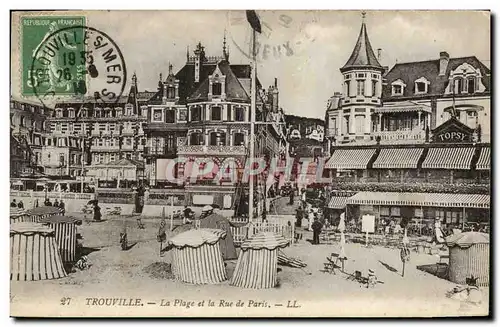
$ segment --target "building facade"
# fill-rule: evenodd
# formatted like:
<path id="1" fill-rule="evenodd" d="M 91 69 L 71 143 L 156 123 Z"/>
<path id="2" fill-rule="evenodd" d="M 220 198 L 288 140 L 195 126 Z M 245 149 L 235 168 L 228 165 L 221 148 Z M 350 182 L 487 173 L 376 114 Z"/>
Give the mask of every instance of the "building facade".
<path id="1" fill-rule="evenodd" d="M 53 113 L 53 109 L 28 101 L 11 98 L 10 107 L 11 144 L 15 144 L 11 157 L 11 177 L 32 177 L 36 175 L 45 173 L 42 160 L 42 149 L 46 142 L 46 138 L 50 136 L 50 128 L 48 120 Z"/>
<path id="2" fill-rule="evenodd" d="M 251 110 L 251 66 L 230 64 L 224 41 L 222 56 L 206 56 L 204 47 L 199 43 L 192 54 L 187 52 L 185 65 L 174 75 L 171 64 L 166 79 L 160 78 L 157 93 L 148 100 L 147 122 L 144 127 L 147 139 L 145 172 L 151 187 L 184 187 L 188 195 L 186 202 L 197 205 L 218 203 L 224 210 L 234 206 L 236 187 L 243 174 L 244 168 L 249 155 Z M 266 91 L 257 79 L 256 109 L 255 144 L 255 156 L 272 158 L 286 155 L 286 142 L 283 113 L 279 108 L 278 101 L 279 93 L 277 80 Z M 210 160 L 216 164 L 212 173 L 192 179 L 192 173 L 195 165 L 204 165 L 201 160 Z M 219 167 L 227 168 L 229 173 L 237 174 L 235 179 L 214 179 Z M 167 175 L 173 166 L 175 182 Z M 171 163 L 180 159 L 180 163 Z"/>
<path id="3" fill-rule="evenodd" d="M 60 139 L 77 139 L 84 163 L 84 170 L 96 171 L 91 166 L 113 163 L 125 159 L 143 161 L 143 155 L 146 143 L 143 127 L 147 118 L 147 102 L 155 93 L 138 91 L 138 81 L 135 72 L 132 77 L 131 87 L 127 95 L 123 95 L 114 103 L 105 103 L 92 97 L 79 98 L 57 103 L 53 114 L 50 118 L 50 130 L 53 137 Z M 59 142 L 45 145 L 55 147 L 70 156 L 66 160 L 71 162 L 72 141 L 64 142 Z M 73 172 L 77 176 L 81 175 L 82 164 Z M 73 176 L 71 170 L 68 175 Z"/>
<path id="4" fill-rule="evenodd" d="M 327 149 L 331 156 L 325 166 L 333 180 L 332 190 L 329 201 L 329 207 L 332 219 L 338 219 L 340 213 L 345 212 L 348 220 L 358 224 L 363 213 L 375 215 L 378 228 L 387 224 L 397 225 L 402 218 L 408 218 L 414 226 L 413 231 L 427 230 L 432 232 L 434 221 L 439 220 L 444 228 L 466 228 L 466 224 L 488 224 L 490 216 L 490 159 L 491 155 L 490 136 L 490 70 L 475 57 L 452 58 L 445 52 L 441 52 L 439 59 L 420 62 L 398 63 L 390 70 L 383 67 L 374 53 L 369 41 L 365 22 L 363 21 L 361 31 L 352 54 L 346 64 L 340 69 L 344 77 L 344 93 L 336 93 L 329 100 L 325 116 Z"/>

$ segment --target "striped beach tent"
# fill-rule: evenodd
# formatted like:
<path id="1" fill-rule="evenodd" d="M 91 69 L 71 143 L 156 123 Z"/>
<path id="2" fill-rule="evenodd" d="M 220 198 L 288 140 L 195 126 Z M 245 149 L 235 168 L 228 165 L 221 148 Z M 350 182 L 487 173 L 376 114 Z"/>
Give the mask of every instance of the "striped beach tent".
<path id="1" fill-rule="evenodd" d="M 173 246 L 172 253 L 172 269 L 174 276 L 178 279 L 188 283 L 197 284 L 214 284 L 219 283 L 227 279 L 226 273 L 219 244 L 220 239 L 226 237 L 226 232 L 221 230 L 201 228 L 202 229 L 192 229 L 179 234 L 170 239 L 168 243 Z"/>
<path id="2" fill-rule="evenodd" d="M 15 207 L 11 207 L 10 210 L 10 223 L 25 222 L 30 221 L 30 216 L 26 210 L 22 208 Z"/>
<path id="3" fill-rule="evenodd" d="M 53 215 L 44 218 L 39 222 L 51 228 L 55 231 L 55 236 L 56 240 L 62 259 L 64 263 L 74 263 L 76 260 L 76 254 L 75 256 L 77 242 L 76 238 L 77 230 L 77 225 L 81 225 L 82 221 L 77 218 L 69 216 L 65 216 Z"/>
<path id="4" fill-rule="evenodd" d="M 30 221 L 38 223 L 39 222 L 43 219 L 51 216 L 58 215 L 62 215 L 64 211 L 60 208 L 51 206 L 43 206 L 41 207 L 37 207 L 30 210 L 28 210 L 28 214 L 31 216 Z"/>
<path id="5" fill-rule="evenodd" d="M 275 287 L 277 283 L 278 250 L 287 246 L 289 242 L 282 235 L 272 232 L 262 232 L 245 241 L 241 246 L 241 251 L 230 284 L 237 287 L 258 289 Z"/>
<path id="6" fill-rule="evenodd" d="M 54 230 L 41 224 L 25 222 L 19 223 L 11 224 L 10 231 L 10 262 L 11 280 L 20 281 L 28 281 L 54 279 L 65 277 L 67 276 L 63 266 L 62 260 L 58 249 L 55 237 Z"/>

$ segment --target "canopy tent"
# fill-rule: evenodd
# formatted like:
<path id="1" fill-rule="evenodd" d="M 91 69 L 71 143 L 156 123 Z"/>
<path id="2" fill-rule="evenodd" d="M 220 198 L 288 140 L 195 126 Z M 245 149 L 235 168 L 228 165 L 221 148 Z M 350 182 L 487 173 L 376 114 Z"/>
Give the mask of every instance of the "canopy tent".
<path id="1" fill-rule="evenodd" d="M 29 221 L 30 217 L 25 209 L 20 208 L 16 207 L 10 207 L 10 223 L 23 222 Z"/>
<path id="2" fill-rule="evenodd" d="M 64 263 L 74 263 L 76 260 L 76 234 L 77 230 L 76 226 L 81 224 L 81 219 L 69 216 L 49 216 L 42 219 L 40 223 L 44 224 L 53 229 L 54 229 L 55 233 L 56 240 L 62 259 Z"/>
<path id="3" fill-rule="evenodd" d="M 43 219 L 54 215 L 62 215 L 63 211 L 61 208 L 50 206 L 40 206 L 42 207 L 38 207 L 28 210 L 28 214 L 31 215 L 31 221 L 35 222 L 39 222 Z"/>
<path id="4" fill-rule="evenodd" d="M 271 288 L 276 286 L 277 280 L 278 250 L 287 246 L 289 242 L 282 236 L 273 232 L 262 232 L 245 241 L 241 246 L 241 250 L 230 285 L 246 288 L 260 289 L 263 288 Z"/>
<path id="5" fill-rule="evenodd" d="M 34 223 L 17 223 L 11 225 L 10 232 L 10 262 L 11 280 L 22 281 L 42 280 L 62 278 L 67 276 L 63 266 L 62 260 L 57 247 L 54 230 L 40 224 Z"/>
<path id="6" fill-rule="evenodd" d="M 200 220 L 200 228 L 206 228 L 217 229 L 222 230 L 226 232 L 226 237 L 219 241 L 221 252 L 224 260 L 230 260 L 237 259 L 238 257 L 236 250 L 232 233 L 230 228 L 232 225 L 227 218 L 215 213 L 213 213 Z"/>
<path id="7" fill-rule="evenodd" d="M 219 240 L 226 237 L 226 232 L 221 230 L 211 229 L 192 229 L 174 236 L 168 243 L 173 246 L 172 259 L 172 270 L 175 278 L 188 283 L 197 284 L 214 284 L 219 283 L 227 279 L 222 256 L 219 244 Z"/>
<path id="8" fill-rule="evenodd" d="M 490 208 L 490 195 L 484 194 L 462 194 L 440 193 L 411 193 L 389 192 L 360 192 L 347 200 L 347 204 L 368 205 L 397 206 L 415 206 L 438 207 L 480 208 Z"/>
<path id="9" fill-rule="evenodd" d="M 489 234 L 477 232 L 466 232 L 452 235 L 446 238 L 446 243 L 449 248 L 449 277 L 450 281 L 461 284 L 465 284 L 467 278 L 474 277 L 478 279 L 477 286 L 489 286 L 489 280 L 490 258 L 489 251 L 490 239 Z"/>

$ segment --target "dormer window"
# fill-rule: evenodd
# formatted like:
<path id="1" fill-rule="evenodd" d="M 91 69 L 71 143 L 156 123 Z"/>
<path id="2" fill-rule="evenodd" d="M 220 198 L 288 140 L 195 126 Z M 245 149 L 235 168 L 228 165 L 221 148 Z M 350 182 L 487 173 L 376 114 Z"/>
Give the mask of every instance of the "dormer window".
<path id="1" fill-rule="evenodd" d="M 467 80 L 467 93 L 471 94 L 475 93 L 476 87 L 476 78 L 474 77 L 469 77 Z"/>
<path id="2" fill-rule="evenodd" d="M 71 118 L 75 118 L 75 112 L 73 108 L 69 108 L 71 109 L 68 109 L 68 117 Z"/>
<path id="3" fill-rule="evenodd" d="M 167 89 L 167 98 L 170 99 L 174 99 L 175 97 L 175 87 L 173 86 L 168 86 Z"/>
<path id="4" fill-rule="evenodd" d="M 132 116 L 132 105 L 128 104 L 125 107 L 127 117 L 128 116 Z"/>
<path id="5" fill-rule="evenodd" d="M 222 90 L 221 83 L 219 82 L 214 82 L 212 85 L 212 95 L 215 96 L 220 96 L 222 92 Z"/>
<path id="6" fill-rule="evenodd" d="M 430 83 L 425 77 L 421 77 L 415 81 L 415 94 L 424 94 L 428 93 L 428 86 Z"/>
<path id="7" fill-rule="evenodd" d="M 464 82 L 463 78 L 459 77 L 454 79 L 454 93 L 457 94 L 461 94 L 464 89 Z"/>
<path id="8" fill-rule="evenodd" d="M 406 86 L 402 80 L 399 79 L 397 80 L 391 84 L 392 86 L 392 95 L 395 96 L 399 95 L 403 95 L 404 91 L 404 89 Z"/>

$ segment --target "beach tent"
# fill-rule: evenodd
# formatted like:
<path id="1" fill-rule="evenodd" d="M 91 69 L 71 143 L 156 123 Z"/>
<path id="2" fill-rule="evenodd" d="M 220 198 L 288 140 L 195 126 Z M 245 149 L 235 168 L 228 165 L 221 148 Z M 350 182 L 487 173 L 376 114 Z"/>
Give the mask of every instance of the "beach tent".
<path id="1" fill-rule="evenodd" d="M 25 222 L 30 221 L 30 216 L 25 209 L 15 207 L 11 207 L 10 210 L 10 223 L 12 223 Z"/>
<path id="2" fill-rule="evenodd" d="M 38 223 L 39 222 L 43 219 L 54 215 L 62 215 L 63 211 L 61 208 L 50 206 L 40 206 L 42 207 L 37 207 L 30 210 L 28 210 L 28 214 L 31 216 L 30 221 Z"/>
<path id="3" fill-rule="evenodd" d="M 224 260 L 230 260 L 237 259 L 238 257 L 234 243 L 233 235 L 230 228 L 232 225 L 228 219 L 216 213 L 213 213 L 200 220 L 200 228 L 204 228 L 217 229 L 222 230 L 226 232 L 226 237 L 219 241 L 221 252 Z"/>
<path id="4" fill-rule="evenodd" d="M 490 242 L 489 234 L 477 232 L 465 232 L 451 235 L 446 238 L 446 243 L 449 248 L 449 280 L 459 284 L 466 284 L 466 278 L 473 276 L 478 279 L 478 286 L 489 286 L 490 258 L 489 252 Z"/>
<path id="5" fill-rule="evenodd" d="M 81 225 L 82 221 L 79 219 L 74 217 L 68 216 L 53 215 L 44 218 L 39 222 L 51 228 L 55 231 L 55 236 L 62 259 L 64 263 L 74 263 L 76 260 L 76 254 L 75 256 L 77 242 L 76 238 L 77 230 L 77 225 Z"/>
<path id="6" fill-rule="evenodd" d="M 221 230 L 207 229 L 192 229 L 179 234 L 170 239 L 168 243 L 172 246 L 172 271 L 176 279 L 189 283 L 196 284 L 214 284 L 219 283 L 227 279 L 222 256 L 218 242 L 226 236 L 226 232 Z"/>
<path id="7" fill-rule="evenodd" d="M 20 281 L 44 280 L 61 278 L 67 276 L 63 266 L 62 260 L 58 249 L 55 237 L 54 230 L 41 224 L 25 222 L 19 223 L 11 224 L 10 231 L 10 262 L 11 280 Z"/>
<path id="8" fill-rule="evenodd" d="M 230 285 L 246 288 L 258 289 L 275 287 L 277 283 L 278 250 L 287 246 L 289 242 L 282 236 L 273 232 L 262 232 L 245 241 L 241 246 L 241 250 Z"/>

